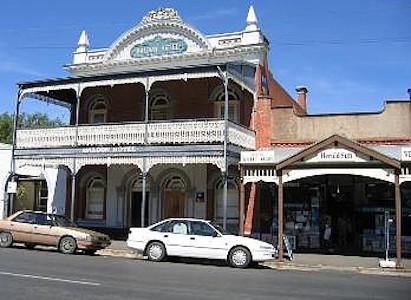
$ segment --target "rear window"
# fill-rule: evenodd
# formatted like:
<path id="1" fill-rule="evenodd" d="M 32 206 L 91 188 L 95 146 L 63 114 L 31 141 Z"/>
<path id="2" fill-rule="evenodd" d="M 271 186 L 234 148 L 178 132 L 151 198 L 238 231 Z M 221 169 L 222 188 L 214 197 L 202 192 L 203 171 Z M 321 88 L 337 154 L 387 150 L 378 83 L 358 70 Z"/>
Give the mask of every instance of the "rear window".
<path id="1" fill-rule="evenodd" d="M 165 222 L 164 222 L 155 226 L 156 227 L 153 227 L 149 230 L 160 232 L 167 232 L 169 229 L 169 223 L 171 222 L 167 221 Z"/>

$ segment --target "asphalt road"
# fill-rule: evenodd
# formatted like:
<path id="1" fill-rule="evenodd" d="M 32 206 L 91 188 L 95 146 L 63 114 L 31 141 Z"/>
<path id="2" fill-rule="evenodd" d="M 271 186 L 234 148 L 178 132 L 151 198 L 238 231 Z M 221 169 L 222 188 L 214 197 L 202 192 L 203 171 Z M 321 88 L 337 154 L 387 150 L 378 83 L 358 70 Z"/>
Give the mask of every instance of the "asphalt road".
<path id="1" fill-rule="evenodd" d="M 61 254 L 56 251 L 42 250 L 28 250 L 24 248 L 0 248 L 0 299 L 28 299 L 32 300 L 41 299 L 148 299 L 152 300 L 165 299 L 309 299 L 409 299 L 411 292 L 411 280 L 406 278 L 325 271 L 318 272 L 278 271 L 259 267 L 243 270 L 230 268 L 221 263 L 207 263 L 196 261 L 177 261 L 154 263 L 144 260 L 136 260 L 111 257 Z"/>

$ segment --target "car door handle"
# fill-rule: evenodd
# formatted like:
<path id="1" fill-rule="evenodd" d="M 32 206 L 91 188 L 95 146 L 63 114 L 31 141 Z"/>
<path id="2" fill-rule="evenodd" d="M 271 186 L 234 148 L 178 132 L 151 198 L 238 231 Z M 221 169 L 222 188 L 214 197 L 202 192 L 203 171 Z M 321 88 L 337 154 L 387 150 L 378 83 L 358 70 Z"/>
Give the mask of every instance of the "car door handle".
<path id="1" fill-rule="evenodd" d="M 164 235 L 165 238 L 169 237 L 167 236 L 169 235 Z"/>
<path id="2" fill-rule="evenodd" d="M 195 237 L 190 237 L 190 240 L 195 240 Z"/>

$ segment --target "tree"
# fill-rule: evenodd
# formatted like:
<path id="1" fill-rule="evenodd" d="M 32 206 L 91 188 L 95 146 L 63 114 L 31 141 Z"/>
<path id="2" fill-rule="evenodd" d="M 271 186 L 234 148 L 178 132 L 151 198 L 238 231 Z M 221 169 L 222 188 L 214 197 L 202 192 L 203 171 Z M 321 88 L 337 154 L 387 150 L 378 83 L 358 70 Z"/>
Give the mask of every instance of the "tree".
<path id="1" fill-rule="evenodd" d="M 9 113 L 4 113 L 0 115 L 0 143 L 12 144 L 13 128 L 13 116 L 8 114 Z"/>
<path id="2" fill-rule="evenodd" d="M 47 114 L 38 112 L 36 113 L 23 113 L 19 115 L 18 124 L 18 128 L 23 129 L 48 128 L 57 127 L 67 125 L 58 118 L 54 119 L 50 119 Z M 13 126 L 14 128 L 13 119 L 14 119 L 12 114 L 4 113 L 0 115 L 0 143 L 4 143 L 11 144 L 13 137 Z"/>

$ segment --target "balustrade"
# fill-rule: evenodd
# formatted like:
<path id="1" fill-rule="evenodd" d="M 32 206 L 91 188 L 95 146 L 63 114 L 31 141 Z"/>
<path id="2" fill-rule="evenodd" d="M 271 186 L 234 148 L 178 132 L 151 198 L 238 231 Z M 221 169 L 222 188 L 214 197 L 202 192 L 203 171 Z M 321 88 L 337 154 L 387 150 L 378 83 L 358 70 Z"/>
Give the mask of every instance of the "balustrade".
<path id="1" fill-rule="evenodd" d="M 180 144 L 206 144 L 223 143 L 224 139 L 224 121 L 220 120 L 205 120 L 193 121 L 152 122 L 147 124 L 141 123 L 90 125 L 80 125 L 77 132 L 78 136 L 77 142 L 79 147 L 102 146 L 143 145 L 145 141 L 146 125 L 147 127 L 147 143 L 153 145 L 169 144 L 173 145 Z M 39 129 L 17 130 L 16 148 L 21 149 L 48 148 L 74 147 L 76 140 L 76 126 Z M 255 133 L 239 125 L 229 122 L 228 135 L 228 142 L 249 149 L 254 149 L 255 141 Z"/>

